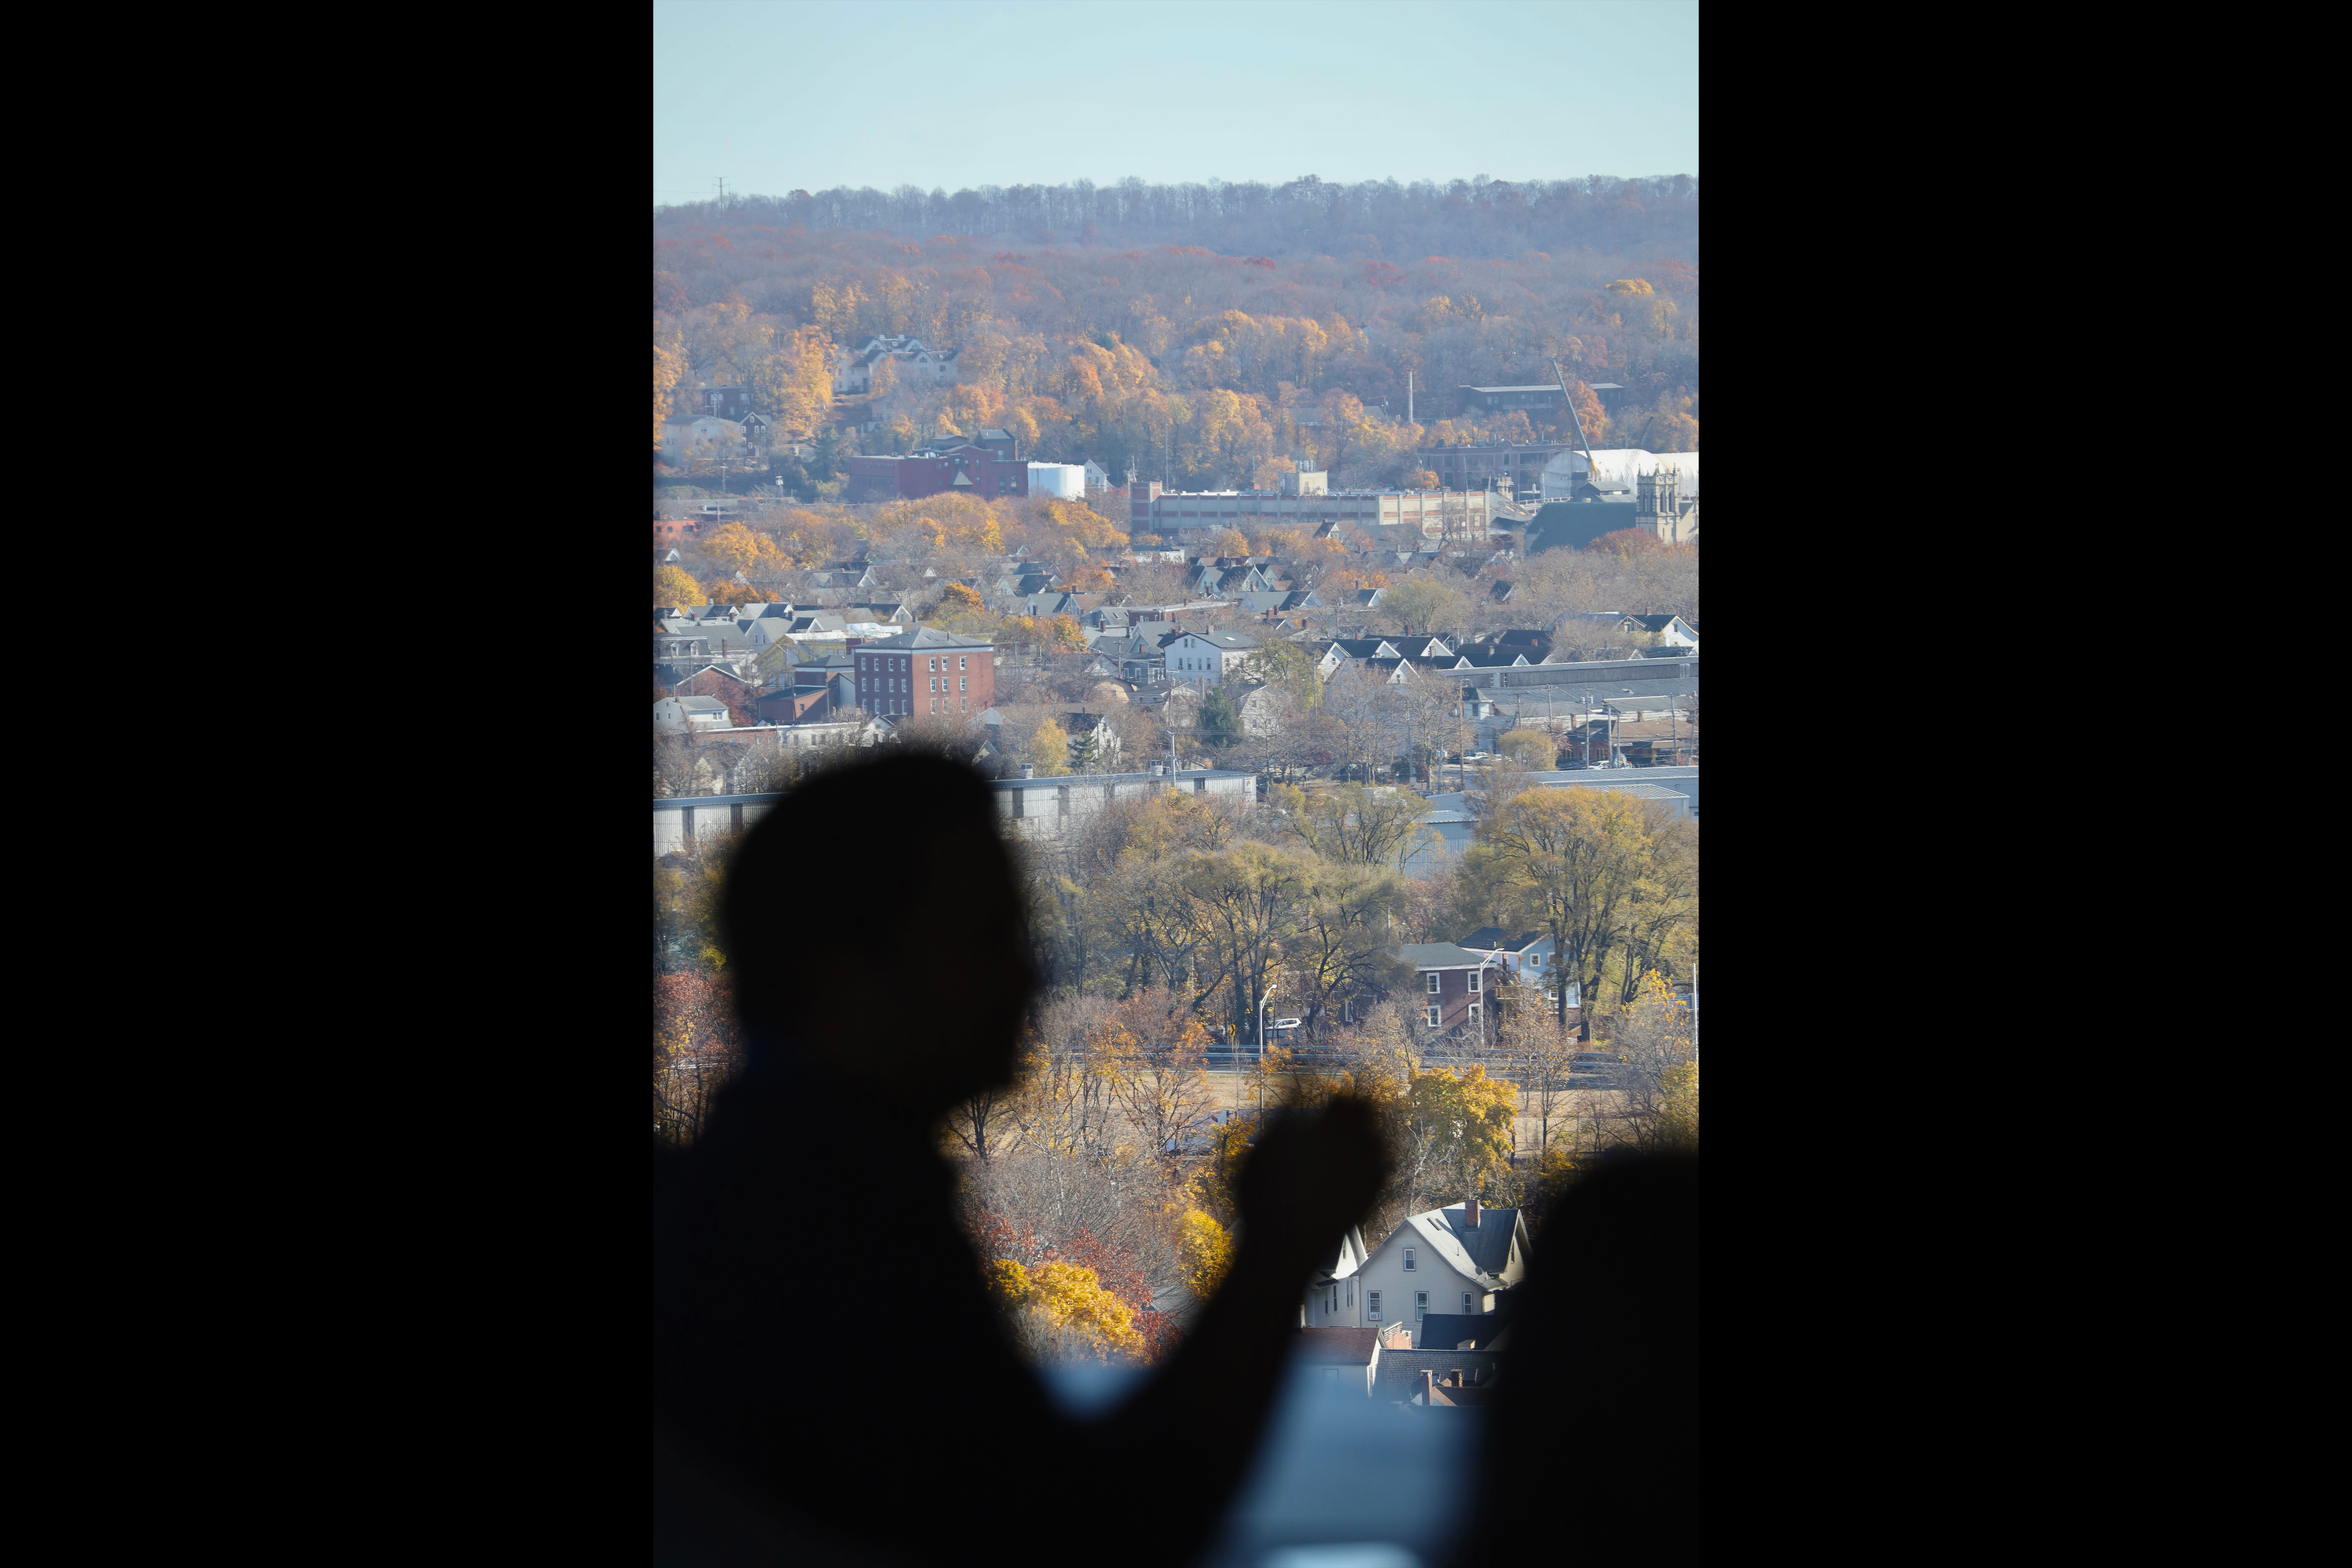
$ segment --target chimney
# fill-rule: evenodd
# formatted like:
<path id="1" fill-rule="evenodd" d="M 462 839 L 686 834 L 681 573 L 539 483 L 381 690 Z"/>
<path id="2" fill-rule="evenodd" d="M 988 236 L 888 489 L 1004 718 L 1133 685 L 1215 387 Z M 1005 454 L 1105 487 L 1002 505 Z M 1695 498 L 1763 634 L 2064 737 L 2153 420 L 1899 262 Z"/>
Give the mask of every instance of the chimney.
<path id="1" fill-rule="evenodd" d="M 1436 1403 L 1434 1395 L 1435 1385 L 1435 1375 L 1433 1370 L 1424 1369 L 1423 1373 L 1423 1390 L 1421 1402 L 1426 1406 L 1434 1406 Z"/>
<path id="2" fill-rule="evenodd" d="M 1024 764 L 1022 768 L 1022 778 L 1026 779 L 1033 779 L 1035 775 L 1034 764 Z"/>
<path id="3" fill-rule="evenodd" d="M 1467 1198 L 1465 1207 L 1465 1224 L 1470 1230 L 1475 1231 L 1480 1224 L 1481 1209 L 1478 1197 L 1474 1194 Z"/>

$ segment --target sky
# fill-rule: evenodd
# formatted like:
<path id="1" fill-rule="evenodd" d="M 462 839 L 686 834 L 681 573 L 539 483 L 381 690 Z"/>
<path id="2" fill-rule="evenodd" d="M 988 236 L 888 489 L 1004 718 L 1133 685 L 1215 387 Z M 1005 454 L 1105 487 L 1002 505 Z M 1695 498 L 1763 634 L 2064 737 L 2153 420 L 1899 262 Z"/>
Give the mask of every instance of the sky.
<path id="1" fill-rule="evenodd" d="M 723 175 L 729 193 L 774 195 L 840 186 L 958 188 L 1139 178 L 1150 183 L 1394 179 L 1633 177 L 1699 173 L 1697 0 L 658 0 L 654 8 L 654 203 L 661 205 L 712 198 Z"/>

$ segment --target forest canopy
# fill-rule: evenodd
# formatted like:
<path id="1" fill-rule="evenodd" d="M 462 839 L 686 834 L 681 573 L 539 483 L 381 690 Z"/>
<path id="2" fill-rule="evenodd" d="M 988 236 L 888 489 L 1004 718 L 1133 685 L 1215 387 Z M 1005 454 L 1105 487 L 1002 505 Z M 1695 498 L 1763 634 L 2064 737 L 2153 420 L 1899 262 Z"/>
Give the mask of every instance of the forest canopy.
<path id="1" fill-rule="evenodd" d="M 1671 180 L 1337 185 L 1308 178 L 1287 185 L 1075 186 L 803 193 L 657 209 L 655 215 L 656 427 L 683 383 L 768 387 L 789 433 L 806 436 L 828 417 L 814 383 L 818 353 L 894 332 L 961 351 L 956 385 L 892 393 L 863 449 L 886 452 L 988 426 L 1010 429 L 1041 460 L 1093 460 L 1188 487 L 1264 485 L 1292 455 L 1314 458 L 1345 484 L 1402 482 L 1417 445 L 1557 433 L 1517 414 L 1488 421 L 1455 406 L 1456 385 L 1549 383 L 1554 359 L 1571 382 L 1591 442 L 1695 450 L 1698 435 L 1696 181 Z M 1607 414 L 1589 387 L 1621 385 Z M 1406 424 L 1408 374 L 1417 424 Z"/>

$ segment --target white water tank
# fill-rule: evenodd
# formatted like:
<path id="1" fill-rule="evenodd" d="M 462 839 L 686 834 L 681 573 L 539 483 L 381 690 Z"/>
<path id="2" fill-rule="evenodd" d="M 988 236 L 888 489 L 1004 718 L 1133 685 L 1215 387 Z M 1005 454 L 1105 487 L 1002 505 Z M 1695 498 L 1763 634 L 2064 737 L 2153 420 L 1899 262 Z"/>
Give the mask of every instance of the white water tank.
<path id="1" fill-rule="evenodd" d="M 1084 465 L 1043 464 L 1028 463 L 1028 492 L 1031 497 L 1046 496 L 1068 500 L 1083 500 L 1086 494 Z"/>

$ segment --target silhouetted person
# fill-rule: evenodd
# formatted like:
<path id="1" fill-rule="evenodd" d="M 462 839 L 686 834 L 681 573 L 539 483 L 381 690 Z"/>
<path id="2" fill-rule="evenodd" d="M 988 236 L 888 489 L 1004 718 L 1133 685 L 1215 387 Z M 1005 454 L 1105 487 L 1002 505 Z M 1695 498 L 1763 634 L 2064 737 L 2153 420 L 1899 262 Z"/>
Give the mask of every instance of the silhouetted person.
<path id="1" fill-rule="evenodd" d="M 972 771 L 944 760 L 902 755 L 828 773 L 793 792 L 748 834 L 725 893 L 730 965 L 752 1048 L 747 1072 L 722 1094 L 702 1135 L 684 1155 L 656 1152 L 655 1371 L 657 1559 L 672 1562 L 1112 1561 L 1180 1564 L 1198 1556 L 1251 1460 L 1296 1333 L 1301 1291 L 1318 1256 L 1367 1211 L 1381 1180 L 1382 1153 L 1369 1114 L 1353 1103 L 1268 1131 L 1244 1170 L 1241 1242 L 1230 1274 L 1170 1363 L 1108 1419 L 1081 1425 L 1059 1415 L 1002 1327 L 954 1209 L 954 1173 L 936 1147 L 939 1118 L 970 1092 L 1013 1079 L 1019 1026 L 1036 986 L 1021 900 L 989 788 Z"/>
<path id="2" fill-rule="evenodd" d="M 1481 1525 L 1451 1556 L 1455 1564 L 1570 1560 L 1598 1565 L 1696 1563 L 1699 1554 L 1699 1163 L 1696 1157 L 1626 1154 L 1607 1157 L 1548 1205 L 1536 1258 L 1517 1287 L 1506 1367 L 1496 1385 L 1480 1475 L 1486 1497 L 1473 1515 Z"/>

